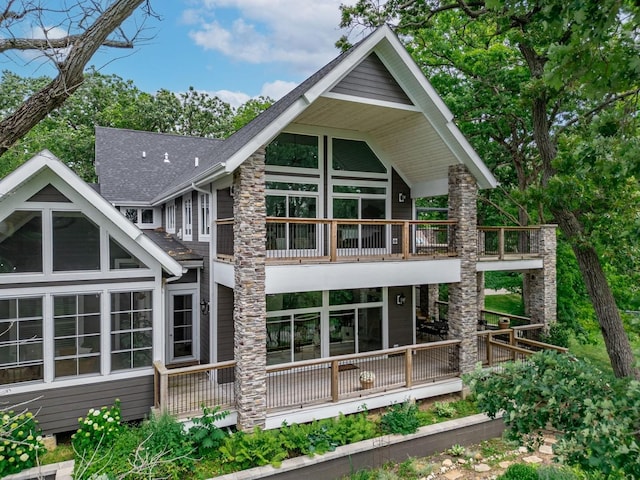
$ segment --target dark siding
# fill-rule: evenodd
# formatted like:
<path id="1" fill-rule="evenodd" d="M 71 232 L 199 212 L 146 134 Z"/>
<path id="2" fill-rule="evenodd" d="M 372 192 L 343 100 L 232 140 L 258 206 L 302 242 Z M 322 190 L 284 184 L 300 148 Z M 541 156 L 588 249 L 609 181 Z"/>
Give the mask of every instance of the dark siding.
<path id="1" fill-rule="evenodd" d="M 218 318 L 217 322 L 218 326 L 217 337 L 218 357 L 217 362 L 232 360 L 234 359 L 234 332 L 233 313 L 234 293 L 232 289 L 218 284 L 218 301 L 217 308 Z"/>
<path id="2" fill-rule="evenodd" d="M 233 198 L 230 193 L 230 188 L 217 190 L 217 202 L 216 206 L 217 214 L 217 219 L 226 219 L 233 218 Z M 233 253 L 233 225 L 224 225 L 218 228 L 216 238 L 216 251 L 220 253 L 231 254 Z"/>
<path id="3" fill-rule="evenodd" d="M 412 205 L 410 195 L 410 189 L 408 186 L 396 171 L 392 169 L 391 189 L 392 209 L 392 219 L 399 220 L 412 220 Z M 400 227 L 394 227 L 393 236 L 394 238 L 398 238 L 398 242 L 392 245 L 392 253 L 402 253 L 402 244 L 401 240 L 402 236 L 401 232 L 394 230 Z M 399 193 L 406 195 L 405 203 L 399 202 Z"/>
<path id="4" fill-rule="evenodd" d="M 196 283 L 197 281 L 197 270 L 195 269 L 189 269 L 186 274 L 184 274 L 177 280 L 171 283 L 176 284 Z"/>
<path id="5" fill-rule="evenodd" d="M 379 100 L 394 102 L 408 105 L 412 105 L 411 101 L 403 90 L 375 53 L 372 53 L 357 66 L 339 83 L 331 91 L 335 93 L 357 96 Z"/>
<path id="6" fill-rule="evenodd" d="M 11 405 L 23 402 L 30 402 L 24 406 L 33 412 L 37 412 L 37 418 L 40 426 L 45 434 L 53 434 L 61 432 L 75 431 L 78 427 L 78 418 L 85 416 L 90 408 L 98 408 L 113 404 L 115 399 L 120 399 L 121 403 L 123 420 L 127 421 L 138 420 L 148 416 L 154 403 L 153 392 L 153 375 L 142 377 L 62 388 L 22 394 L 3 396 L 3 402 Z"/>
<path id="7" fill-rule="evenodd" d="M 52 185 L 50 183 L 46 186 L 28 200 L 30 202 L 59 202 L 70 203 L 70 200 Z"/>
<path id="8" fill-rule="evenodd" d="M 388 306 L 389 330 L 389 347 L 408 345 L 413 343 L 413 314 L 411 306 L 411 286 L 405 286 L 403 287 L 389 287 L 388 292 L 389 299 Z M 403 305 L 396 305 L 396 296 L 400 294 L 404 294 L 407 302 Z"/>

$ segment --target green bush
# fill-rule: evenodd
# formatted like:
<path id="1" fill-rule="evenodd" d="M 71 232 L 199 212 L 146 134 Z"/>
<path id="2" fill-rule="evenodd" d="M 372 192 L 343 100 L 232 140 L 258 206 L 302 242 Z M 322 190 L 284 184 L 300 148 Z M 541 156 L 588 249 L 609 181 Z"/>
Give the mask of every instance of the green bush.
<path id="1" fill-rule="evenodd" d="M 285 422 L 280 430 L 280 435 L 281 441 L 284 447 L 288 452 L 288 457 L 293 457 L 301 455 L 310 455 L 321 454 L 334 450 L 339 444 L 332 439 L 328 432 L 329 426 L 326 421 L 313 421 L 312 423 L 304 424 L 297 424 L 287 425 Z"/>
<path id="2" fill-rule="evenodd" d="M 152 470 L 153 478 L 169 478 L 178 479 L 183 478 L 185 473 L 193 468 L 194 460 L 194 449 L 184 429 L 184 425 L 167 412 L 160 415 L 153 415 L 140 426 L 141 445 L 144 449 L 144 458 L 158 460 Z"/>
<path id="3" fill-rule="evenodd" d="M 220 448 L 223 457 L 223 461 L 233 470 L 241 470 L 270 464 L 277 468 L 281 463 L 287 457 L 287 453 L 280 440 L 278 431 L 255 428 L 253 432 L 249 434 L 239 431 L 225 438 Z"/>
<path id="4" fill-rule="evenodd" d="M 525 464 L 513 464 L 508 467 L 506 471 L 502 475 L 497 478 L 500 480 L 538 480 L 538 473 L 535 467 Z"/>
<path id="5" fill-rule="evenodd" d="M 221 412 L 219 407 L 210 408 L 202 406 L 203 413 L 201 417 L 196 417 L 192 418 L 193 426 L 189 429 L 188 434 L 190 440 L 199 457 L 205 457 L 212 458 L 219 456 L 219 448 L 226 436 L 225 431 L 216 426 L 215 422 L 223 419 L 230 413 L 226 411 Z"/>
<path id="6" fill-rule="evenodd" d="M 479 368 L 472 374 L 463 377 L 476 394 L 479 408 L 493 417 L 500 411 L 505 411 L 504 418 L 509 427 L 510 437 L 535 443 L 541 440 L 540 430 L 550 428 L 563 433 L 554 449 L 561 463 L 579 467 L 588 474 L 601 474 L 609 478 L 640 478 L 640 446 L 636 435 L 640 428 L 640 382 L 629 379 L 616 379 L 585 362 L 577 360 L 568 355 L 547 351 L 534 354 L 527 362 L 508 364 L 499 372 L 486 372 Z"/>
<path id="7" fill-rule="evenodd" d="M 418 407 L 415 402 L 411 401 L 405 401 L 407 402 L 394 404 L 388 407 L 380 422 L 381 429 L 384 433 L 399 434 L 405 435 L 415 433 L 418 429 L 420 425 L 420 421 L 418 415 Z"/>
<path id="8" fill-rule="evenodd" d="M 376 424 L 368 420 L 366 411 L 346 416 L 341 413 L 338 418 L 325 420 L 327 427 L 327 433 L 331 439 L 339 445 L 345 445 L 376 437 L 379 433 Z"/>
<path id="9" fill-rule="evenodd" d="M 88 452 L 93 452 L 97 450 L 102 446 L 107 446 L 112 444 L 114 440 L 122 430 L 120 401 L 116 399 L 112 407 L 108 407 L 104 406 L 99 409 L 90 409 L 84 418 L 79 418 L 79 427 L 76 433 L 72 435 L 72 445 L 77 454 L 81 456 Z"/>
<path id="10" fill-rule="evenodd" d="M 455 416 L 457 412 L 455 406 L 450 402 L 434 402 L 434 409 L 436 413 L 439 417 L 448 418 Z"/>
<path id="11" fill-rule="evenodd" d="M 46 451 L 42 442 L 41 432 L 37 426 L 37 422 L 32 413 L 27 411 L 20 413 L 12 411 L 0 411 L 0 416 L 2 420 L 0 424 L 0 477 L 27 469 L 36 465 L 38 456 L 43 455 Z"/>
<path id="12" fill-rule="evenodd" d="M 138 429 L 123 426 L 118 434 L 109 445 L 105 445 L 101 448 L 93 451 L 87 450 L 81 454 L 76 451 L 73 478 L 79 480 L 89 479 L 95 476 L 106 475 L 108 479 L 118 478 L 128 473 L 131 469 L 130 460 L 133 452 L 139 447 L 141 440 Z"/>

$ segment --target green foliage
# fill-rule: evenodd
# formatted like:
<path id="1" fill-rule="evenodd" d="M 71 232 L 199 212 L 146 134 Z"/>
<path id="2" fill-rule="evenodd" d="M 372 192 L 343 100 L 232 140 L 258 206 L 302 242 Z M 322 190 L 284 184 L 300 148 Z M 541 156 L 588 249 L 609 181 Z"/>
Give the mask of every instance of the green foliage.
<path id="1" fill-rule="evenodd" d="M 584 475 L 580 475 L 568 468 L 562 466 L 540 465 L 537 470 L 538 480 L 579 480 L 580 478 L 584 478 Z"/>
<path id="2" fill-rule="evenodd" d="M 381 430 L 385 433 L 406 435 L 416 432 L 421 424 L 418 415 L 418 407 L 415 401 L 407 401 L 403 403 L 397 403 L 389 406 L 380 421 Z"/>
<path id="3" fill-rule="evenodd" d="M 538 474 L 536 468 L 530 465 L 526 464 L 513 464 L 508 467 L 504 474 L 501 475 L 497 478 L 500 480 L 538 480 Z"/>
<path id="4" fill-rule="evenodd" d="M 279 432 L 272 430 L 263 430 L 256 427 L 250 435 L 240 431 L 224 439 L 223 443 L 220 449 L 225 463 L 234 470 L 240 470 L 269 464 L 277 468 L 287 456 L 287 452 L 284 448 L 280 439 Z"/>
<path id="5" fill-rule="evenodd" d="M 116 399 L 113 406 L 109 407 L 104 406 L 99 409 L 95 409 L 91 408 L 88 412 L 86 417 L 78 419 L 79 425 L 77 432 L 72 435 L 72 444 L 75 451 L 81 456 L 88 452 L 93 452 L 101 447 L 110 445 L 123 429 L 121 422 L 121 414 L 120 401 Z"/>
<path id="6" fill-rule="evenodd" d="M 376 424 L 368 420 L 366 411 L 346 416 L 341 413 L 338 418 L 327 420 L 327 433 L 332 440 L 340 445 L 345 445 L 357 442 L 374 437 L 378 434 Z"/>
<path id="7" fill-rule="evenodd" d="M 454 405 L 450 402 L 434 402 L 434 410 L 438 416 L 446 418 L 450 418 L 456 415 L 456 410 Z"/>
<path id="8" fill-rule="evenodd" d="M 189 429 L 188 434 L 190 440 L 199 457 L 216 457 L 219 453 L 219 447 L 226 436 L 224 431 L 216 426 L 215 422 L 223 419 L 228 416 L 229 412 L 225 410 L 221 412 L 219 407 L 210 408 L 203 405 L 202 407 L 203 413 L 201 417 L 196 417 L 192 418 L 193 426 Z"/>
<path id="9" fill-rule="evenodd" d="M 76 452 L 73 477 L 74 479 L 85 480 L 103 474 L 108 475 L 108 478 L 119 478 L 131 470 L 131 466 L 130 462 L 132 455 L 140 445 L 142 440 L 137 429 L 125 426 L 110 443 L 94 450 L 87 450 L 82 453 Z M 136 478 L 132 476 L 128 478 Z"/>
<path id="10" fill-rule="evenodd" d="M 476 395 L 479 407 L 492 417 L 504 410 L 504 420 L 509 425 L 509 436 L 535 444 L 540 441 L 540 430 L 548 428 L 564 433 L 554 448 L 561 463 L 578 466 L 586 472 L 600 473 L 608 477 L 640 478 L 640 465 L 637 461 L 640 455 L 637 433 L 640 427 L 640 382 L 627 379 L 616 379 L 584 362 L 562 354 L 547 351 L 534 354 L 528 362 L 506 365 L 501 372 L 485 372 L 479 368 L 472 374 L 465 376 L 465 380 Z"/>
<path id="11" fill-rule="evenodd" d="M 283 446 L 287 449 L 289 457 L 294 457 L 300 455 L 308 455 L 321 454 L 334 450 L 339 444 L 329 436 L 329 421 L 324 420 L 322 421 L 315 421 L 305 424 L 296 424 L 288 425 L 285 423 L 280 430 L 280 435 Z"/>
<path id="12" fill-rule="evenodd" d="M 454 444 L 446 451 L 451 455 L 457 457 L 459 457 L 463 456 L 466 452 L 466 448 L 463 446 L 459 444 Z"/>
<path id="13" fill-rule="evenodd" d="M 569 348 L 569 339 L 570 337 L 569 332 L 566 327 L 564 327 L 558 323 L 553 323 L 549 328 L 548 333 L 542 335 L 540 341 L 554 345 Z"/>
<path id="14" fill-rule="evenodd" d="M 31 412 L 27 411 L 17 413 L 12 410 L 6 411 L 0 410 L 0 477 L 21 471 L 36 465 L 39 456 L 43 455 L 46 451 L 42 442 L 42 437 L 35 418 Z"/>
<path id="15" fill-rule="evenodd" d="M 142 444 L 146 458 L 170 459 L 170 461 L 159 461 L 153 469 L 155 477 L 179 479 L 183 478 L 185 473 L 191 470 L 194 464 L 193 453 L 193 447 L 184 429 L 184 425 L 173 416 L 167 413 L 159 415 L 153 415 L 140 426 L 139 434 L 142 439 Z"/>

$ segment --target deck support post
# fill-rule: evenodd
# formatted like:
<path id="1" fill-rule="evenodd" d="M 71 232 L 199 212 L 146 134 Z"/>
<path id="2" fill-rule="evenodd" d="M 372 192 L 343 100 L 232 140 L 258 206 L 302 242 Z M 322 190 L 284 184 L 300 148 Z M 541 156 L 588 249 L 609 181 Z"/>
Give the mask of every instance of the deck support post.
<path id="1" fill-rule="evenodd" d="M 459 359 L 452 359 L 452 366 L 456 360 L 461 373 L 471 372 L 478 360 L 477 345 L 478 298 L 477 285 L 478 280 L 476 268 L 478 255 L 477 250 L 477 184 L 475 178 L 464 165 L 454 165 L 449 167 L 449 216 L 458 220 L 455 235 L 455 243 L 460 264 L 460 282 L 449 285 L 449 306 L 448 311 L 449 339 L 460 339 Z"/>
<path id="2" fill-rule="evenodd" d="M 542 225 L 540 228 L 539 251 L 542 256 L 543 264 L 543 269 L 533 270 L 526 273 L 528 284 L 528 297 L 529 314 L 532 324 L 545 324 L 545 329 L 556 321 L 557 308 L 556 293 L 556 225 Z"/>
<path id="3" fill-rule="evenodd" d="M 235 394 L 237 414 L 237 426 L 239 430 L 250 431 L 257 426 L 264 427 L 267 413 L 266 331 L 265 263 L 266 249 L 265 158 L 265 148 L 260 148 L 239 167 L 234 174 L 234 274 L 235 278 L 234 299 L 234 357 L 236 361 L 234 390 Z"/>

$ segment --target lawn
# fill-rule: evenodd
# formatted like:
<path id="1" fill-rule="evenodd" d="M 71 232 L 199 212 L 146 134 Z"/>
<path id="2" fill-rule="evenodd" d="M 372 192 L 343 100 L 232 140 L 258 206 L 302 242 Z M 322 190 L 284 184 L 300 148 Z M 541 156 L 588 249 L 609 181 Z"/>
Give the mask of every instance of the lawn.
<path id="1" fill-rule="evenodd" d="M 522 316 L 524 315 L 524 306 L 521 294 L 500 294 L 496 295 L 485 295 L 485 309 L 493 311 Z"/>

